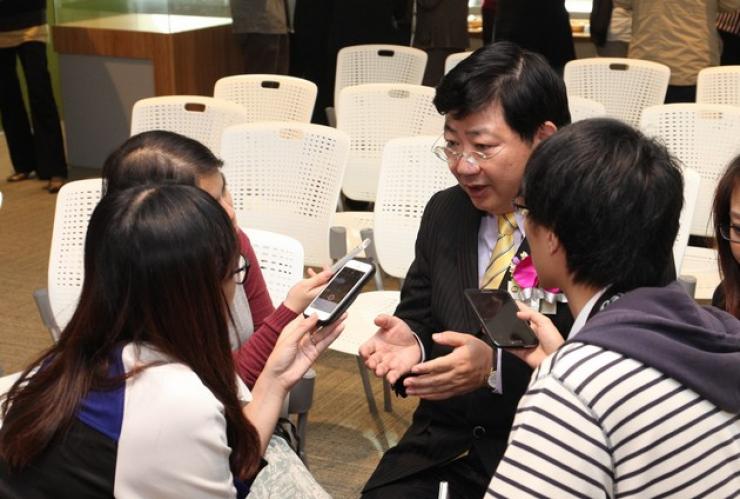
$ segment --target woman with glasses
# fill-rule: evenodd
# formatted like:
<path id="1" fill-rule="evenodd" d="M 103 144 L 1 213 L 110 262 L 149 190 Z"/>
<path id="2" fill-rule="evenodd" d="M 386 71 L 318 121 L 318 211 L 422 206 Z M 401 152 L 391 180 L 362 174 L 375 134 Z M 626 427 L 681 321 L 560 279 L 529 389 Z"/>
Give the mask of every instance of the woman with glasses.
<path id="1" fill-rule="evenodd" d="M 331 276 L 326 271 L 297 283 L 289 292 L 284 302 L 276 310 L 273 306 L 254 251 L 246 234 L 238 228 L 230 194 L 220 169 L 222 162 L 205 146 L 199 142 L 176 133 L 164 131 L 149 131 L 131 137 L 107 158 L 102 171 L 105 192 L 109 194 L 131 186 L 165 182 L 180 184 L 194 185 L 204 190 L 220 203 L 231 219 L 237 231 L 244 263 L 239 285 L 235 294 L 230 325 L 230 337 L 237 371 L 248 387 L 252 387 L 275 343 L 281 330 L 291 321 L 297 317 L 317 294 Z"/>
<path id="2" fill-rule="evenodd" d="M 295 321 L 286 327 L 250 392 L 236 375 L 229 342 L 230 307 L 240 274 L 238 238 L 226 213 L 212 197 L 191 185 L 137 186 L 105 195 L 92 214 L 85 244 L 85 278 L 76 311 L 57 343 L 39 356 L 23 373 L 8 394 L 2 408 L 3 424 L 0 434 L 0 497 L 15 498 L 78 497 L 148 497 L 152 498 L 245 497 L 251 481 L 262 466 L 261 459 L 286 394 L 342 329 L 341 321 L 318 331 L 315 317 Z"/>
<path id="3" fill-rule="evenodd" d="M 740 156 L 738 156 L 730 164 L 724 175 L 719 182 L 715 195 L 713 210 L 713 217 L 718 249 L 720 270 L 723 280 L 715 292 L 712 300 L 712 304 L 725 310 L 736 317 L 740 318 Z"/>

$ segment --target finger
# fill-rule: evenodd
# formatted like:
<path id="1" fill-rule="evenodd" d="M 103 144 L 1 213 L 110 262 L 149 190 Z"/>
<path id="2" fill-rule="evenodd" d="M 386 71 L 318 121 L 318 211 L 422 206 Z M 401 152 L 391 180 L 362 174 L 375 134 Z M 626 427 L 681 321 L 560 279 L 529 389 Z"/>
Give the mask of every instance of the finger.
<path id="1" fill-rule="evenodd" d="M 313 277 L 317 275 L 317 273 L 313 268 L 309 267 L 307 270 L 309 277 Z"/>
<path id="2" fill-rule="evenodd" d="M 471 335 L 463 333 L 454 332 L 450 331 L 445 331 L 445 332 L 433 334 L 432 337 L 433 341 L 436 343 L 453 347 L 457 347 L 465 345 L 470 339 Z"/>
<path id="3" fill-rule="evenodd" d="M 374 320 L 375 325 L 376 325 L 382 329 L 388 329 L 392 326 L 393 316 L 386 314 L 379 314 Z"/>
<path id="4" fill-rule="evenodd" d="M 429 361 L 417 364 L 410 369 L 412 373 L 421 375 L 424 374 L 445 372 L 451 370 L 454 366 L 452 363 L 449 355 L 444 355 L 446 356 L 439 357 Z"/>
<path id="5" fill-rule="evenodd" d="M 375 354 L 376 348 L 374 338 L 370 338 L 361 345 L 358 350 L 359 355 L 367 362 L 367 361 L 374 352 Z"/>
<path id="6" fill-rule="evenodd" d="M 344 314 L 340 319 L 316 332 L 312 333 L 312 343 L 316 346 L 317 350 L 322 351 L 326 349 L 339 335 L 343 331 L 345 326 L 344 321 L 346 314 Z"/>

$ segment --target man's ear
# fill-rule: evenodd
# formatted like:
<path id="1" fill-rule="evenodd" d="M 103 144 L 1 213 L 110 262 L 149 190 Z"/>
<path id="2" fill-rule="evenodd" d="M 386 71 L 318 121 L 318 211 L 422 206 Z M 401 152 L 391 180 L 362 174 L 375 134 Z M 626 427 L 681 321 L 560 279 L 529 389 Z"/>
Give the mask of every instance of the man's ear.
<path id="1" fill-rule="evenodd" d="M 541 141 L 551 136 L 557 131 L 557 127 L 552 121 L 547 121 L 540 125 L 535 135 L 534 140 L 535 145 Z"/>
<path id="2" fill-rule="evenodd" d="M 558 237 L 553 231 L 548 229 L 547 234 L 547 246 L 549 254 L 552 255 L 556 254 L 562 247 Z"/>

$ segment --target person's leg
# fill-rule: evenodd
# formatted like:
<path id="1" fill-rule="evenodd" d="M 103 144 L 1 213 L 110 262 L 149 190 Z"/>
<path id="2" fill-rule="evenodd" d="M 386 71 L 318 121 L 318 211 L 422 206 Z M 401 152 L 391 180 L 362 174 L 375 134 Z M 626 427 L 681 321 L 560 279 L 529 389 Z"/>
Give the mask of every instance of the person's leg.
<path id="1" fill-rule="evenodd" d="M 719 32 L 723 42 L 723 46 L 720 64 L 723 65 L 740 65 L 740 36 L 721 31 Z"/>
<path id="2" fill-rule="evenodd" d="M 453 53 L 461 51 L 456 49 L 438 48 L 423 49 L 428 53 L 428 58 L 422 84 L 426 86 L 435 87 L 438 85 L 444 73 L 444 67 L 447 56 Z"/>
<path id="3" fill-rule="evenodd" d="M 245 59 L 245 72 L 248 74 L 277 74 L 278 68 L 278 60 L 280 56 L 280 35 L 253 33 L 249 33 L 241 36 L 243 52 Z"/>
<path id="4" fill-rule="evenodd" d="M 681 103 L 686 102 L 690 103 L 696 101 L 696 86 L 684 86 L 670 85 L 669 84 L 665 100 L 665 104 L 674 103 Z"/>
<path id="5" fill-rule="evenodd" d="M 493 34 L 495 22 L 495 9 L 481 9 L 482 21 L 482 38 L 484 44 L 490 44 L 493 40 Z"/>
<path id="6" fill-rule="evenodd" d="M 254 499 L 283 498 L 288 499 L 331 499 L 330 495 L 320 486 L 297 455 L 283 439 L 273 435 L 270 440 L 265 455 L 265 459 L 268 463 L 257 475 L 250 489 L 249 498 Z"/>
<path id="7" fill-rule="evenodd" d="M 290 39 L 288 34 L 281 35 L 278 35 L 278 51 L 276 67 L 276 74 L 285 75 L 289 75 L 290 51 Z"/>
<path id="8" fill-rule="evenodd" d="M 67 179 L 67 169 L 62 132 L 57 108 L 53 93 L 50 76 L 47 65 L 46 44 L 39 42 L 27 42 L 18 47 L 18 52 L 26 79 L 33 126 L 37 158 L 37 171 L 41 179 Z"/>
<path id="9" fill-rule="evenodd" d="M 8 180 L 23 180 L 36 169 L 36 164 L 33 139 L 27 113 L 24 104 L 16 70 L 16 48 L 1 48 L 0 53 L 0 117 L 8 146 L 11 160 L 16 174 L 12 175 Z"/>
<path id="10" fill-rule="evenodd" d="M 601 57 L 613 57 L 626 58 L 628 53 L 628 49 L 629 47 L 628 43 L 619 41 L 608 41 L 602 46 L 596 46 L 597 54 Z"/>

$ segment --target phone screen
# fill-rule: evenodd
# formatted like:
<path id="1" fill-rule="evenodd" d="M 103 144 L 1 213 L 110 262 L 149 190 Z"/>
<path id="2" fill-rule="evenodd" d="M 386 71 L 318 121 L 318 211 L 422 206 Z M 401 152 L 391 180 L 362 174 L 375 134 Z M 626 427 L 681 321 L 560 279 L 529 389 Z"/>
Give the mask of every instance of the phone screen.
<path id="1" fill-rule="evenodd" d="M 516 313 L 519 310 L 515 302 L 511 297 L 508 292 L 495 290 L 484 290 L 470 289 L 465 291 L 465 295 L 474 309 L 486 332 L 496 346 L 501 347 L 532 347 L 538 344 L 537 338 L 527 323 L 517 318 Z"/>
<path id="2" fill-rule="evenodd" d="M 316 299 L 312 302 L 312 307 L 330 315 L 343 299 L 362 278 L 366 273 L 346 266 L 339 271 L 328 285 Z"/>

